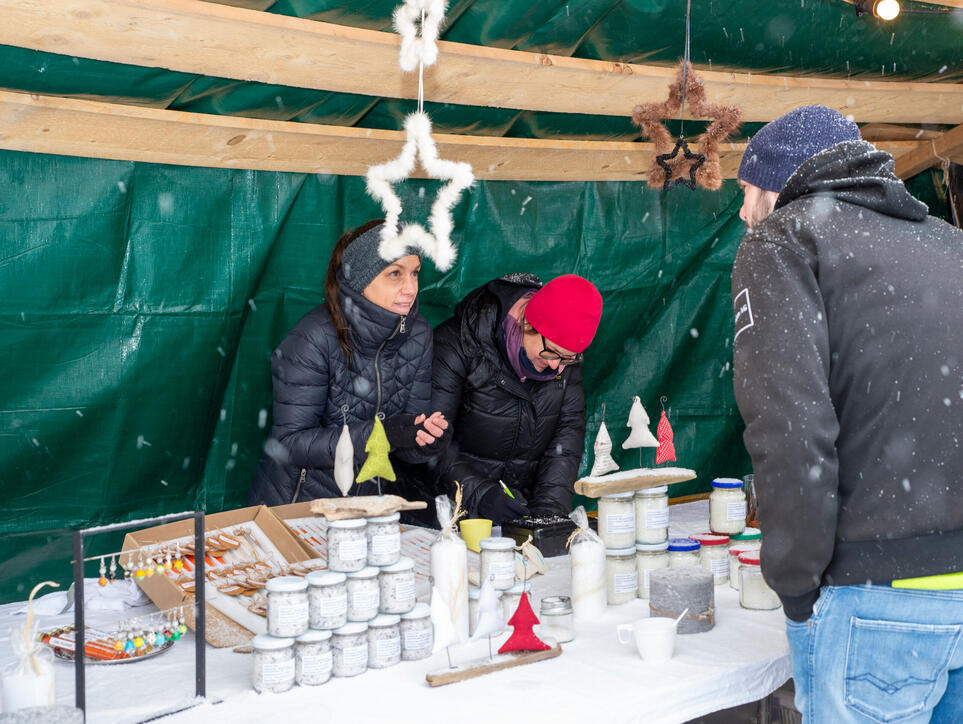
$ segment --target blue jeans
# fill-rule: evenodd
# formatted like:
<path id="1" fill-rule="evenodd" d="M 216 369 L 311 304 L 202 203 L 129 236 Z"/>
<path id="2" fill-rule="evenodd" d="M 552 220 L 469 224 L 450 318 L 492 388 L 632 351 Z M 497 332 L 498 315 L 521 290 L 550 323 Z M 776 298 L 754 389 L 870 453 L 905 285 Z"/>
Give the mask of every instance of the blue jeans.
<path id="1" fill-rule="evenodd" d="M 927 591 L 865 585 L 822 588 L 812 616 L 805 622 L 786 621 L 796 693 L 794 702 L 803 716 L 803 724 L 839 724 L 879 722 L 963 724 L 963 590 Z"/>

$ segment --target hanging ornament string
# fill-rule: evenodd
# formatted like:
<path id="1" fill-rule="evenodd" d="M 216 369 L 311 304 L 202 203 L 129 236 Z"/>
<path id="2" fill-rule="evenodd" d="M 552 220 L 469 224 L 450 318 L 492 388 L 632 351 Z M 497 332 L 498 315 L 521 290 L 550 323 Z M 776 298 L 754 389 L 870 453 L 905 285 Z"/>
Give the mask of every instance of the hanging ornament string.
<path id="1" fill-rule="evenodd" d="M 682 92 L 680 122 L 680 138 L 684 138 L 684 121 L 685 111 L 686 89 L 687 71 L 690 60 L 690 28 L 691 0 L 687 0 L 687 4 L 685 20 L 685 33 L 684 54 L 682 80 Z"/>
<path id="2" fill-rule="evenodd" d="M 423 80 L 424 72 L 424 61 L 422 56 L 419 60 L 419 77 L 418 94 L 417 113 L 424 113 L 424 84 Z M 424 28 L 425 20 L 425 12 L 422 8 L 421 15 L 421 27 Z"/>

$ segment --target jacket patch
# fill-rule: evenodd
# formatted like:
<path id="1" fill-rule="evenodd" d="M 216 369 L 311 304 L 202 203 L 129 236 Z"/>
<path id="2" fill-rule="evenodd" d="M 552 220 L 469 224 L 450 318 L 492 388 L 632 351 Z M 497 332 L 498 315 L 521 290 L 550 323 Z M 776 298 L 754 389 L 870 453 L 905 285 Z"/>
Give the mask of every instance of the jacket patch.
<path id="1" fill-rule="evenodd" d="M 735 327 L 736 331 L 733 341 L 744 331 L 753 326 L 754 322 L 750 302 L 748 288 L 745 288 L 738 293 L 734 299 Z"/>

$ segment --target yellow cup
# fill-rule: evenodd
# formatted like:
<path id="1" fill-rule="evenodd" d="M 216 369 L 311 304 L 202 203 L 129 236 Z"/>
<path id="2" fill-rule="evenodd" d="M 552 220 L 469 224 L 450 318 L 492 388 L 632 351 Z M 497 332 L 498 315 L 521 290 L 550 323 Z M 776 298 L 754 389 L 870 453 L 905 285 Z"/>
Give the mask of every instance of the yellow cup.
<path id="1" fill-rule="evenodd" d="M 459 522 L 461 534 L 462 538 L 469 549 L 476 552 L 480 552 L 480 540 L 491 536 L 492 526 L 492 521 L 488 519 L 479 518 L 477 519 L 464 519 Z"/>

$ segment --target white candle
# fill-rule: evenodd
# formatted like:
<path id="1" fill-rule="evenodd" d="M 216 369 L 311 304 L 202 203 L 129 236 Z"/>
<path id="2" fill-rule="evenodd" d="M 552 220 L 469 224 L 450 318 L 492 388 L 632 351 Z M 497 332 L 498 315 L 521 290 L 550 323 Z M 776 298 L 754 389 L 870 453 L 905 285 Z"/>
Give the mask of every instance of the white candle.
<path id="1" fill-rule="evenodd" d="M 582 540 L 573 543 L 570 548 L 572 572 L 572 605 L 576 621 L 582 622 L 595 620 L 606 611 L 605 549 L 601 541 L 584 536 Z"/>
<path id="2" fill-rule="evenodd" d="M 430 551 L 430 567 L 433 584 L 443 596 L 448 604 L 455 633 L 456 641 L 468 640 L 469 632 L 468 584 L 467 549 L 464 541 L 458 538 L 444 536 L 432 543 Z"/>

